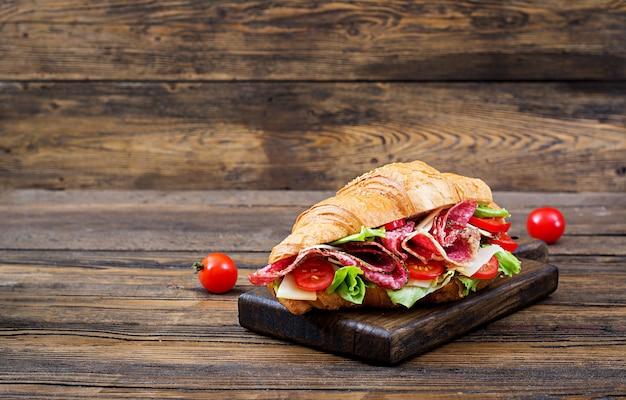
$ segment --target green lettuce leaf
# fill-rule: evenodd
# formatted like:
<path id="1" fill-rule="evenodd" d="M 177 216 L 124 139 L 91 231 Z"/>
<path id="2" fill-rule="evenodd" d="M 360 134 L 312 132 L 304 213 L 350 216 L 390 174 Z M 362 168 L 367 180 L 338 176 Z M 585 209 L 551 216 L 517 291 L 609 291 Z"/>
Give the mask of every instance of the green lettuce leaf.
<path id="1" fill-rule="evenodd" d="M 481 280 L 481 279 L 474 278 L 468 277 L 462 275 L 458 275 L 457 278 L 460 281 L 464 284 L 463 295 L 464 297 L 468 295 L 470 291 L 471 291 L 475 292 L 478 284 Z"/>
<path id="2" fill-rule="evenodd" d="M 496 253 L 495 256 L 499 262 L 499 271 L 510 277 L 520 272 L 521 268 L 521 261 L 514 256 L 510 251 L 503 250 Z"/>
<path id="3" fill-rule="evenodd" d="M 365 283 L 359 275 L 363 275 L 363 271 L 359 268 L 355 266 L 344 266 L 335 271 L 335 275 L 333 281 L 326 291 L 329 294 L 336 292 L 344 299 L 356 304 L 362 304 L 365 295 L 366 287 Z"/>
<path id="4" fill-rule="evenodd" d="M 277 279 L 272 282 L 274 293 L 276 293 L 277 292 L 281 282 L 282 282 L 282 279 Z"/>
<path id="5" fill-rule="evenodd" d="M 396 290 L 387 290 L 388 295 L 394 304 L 401 304 L 408 308 L 412 307 L 416 302 L 431 293 L 439 289 L 449 282 L 454 275 L 454 271 L 448 271 L 443 274 L 427 288 L 412 286 L 404 286 L 403 288 Z"/>
<path id="6" fill-rule="evenodd" d="M 510 217 L 510 213 L 506 209 L 502 208 L 498 209 L 491 208 L 485 205 L 478 205 L 473 215 L 478 218 L 501 217 Z"/>
<path id="7" fill-rule="evenodd" d="M 350 235 L 330 243 L 330 245 L 337 245 L 353 241 L 366 241 L 374 239 L 374 237 L 380 237 L 384 238 L 386 235 L 385 228 L 383 227 L 375 229 L 376 228 L 369 228 L 362 226 L 360 232 L 356 234 Z"/>

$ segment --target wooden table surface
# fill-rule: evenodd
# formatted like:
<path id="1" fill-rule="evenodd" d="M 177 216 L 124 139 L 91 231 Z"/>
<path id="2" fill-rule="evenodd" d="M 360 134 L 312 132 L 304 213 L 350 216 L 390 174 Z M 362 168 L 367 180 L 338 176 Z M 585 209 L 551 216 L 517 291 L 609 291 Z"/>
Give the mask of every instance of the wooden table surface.
<path id="1" fill-rule="evenodd" d="M 0 396 L 11 398 L 138 398 L 301 398 L 314 397 L 360 399 L 375 395 L 397 398 L 504 397 L 626 397 L 626 196 L 622 193 L 495 193 L 495 200 L 512 212 L 512 233 L 527 241 L 524 221 L 530 209 L 548 204 L 562 209 L 568 223 L 565 237 L 549 247 L 551 263 L 559 268 L 559 287 L 552 295 L 536 304 L 480 328 L 452 342 L 393 367 L 370 364 L 252 333 L 239 325 L 237 303 L 239 295 L 252 289 L 246 275 L 265 263 L 271 247 L 280 241 L 289 231 L 297 214 L 331 193 L 294 191 L 217 191 L 201 192 L 0 190 Z M 229 253 L 241 269 L 236 288 L 224 295 L 211 295 L 201 288 L 190 265 L 211 250 Z"/>

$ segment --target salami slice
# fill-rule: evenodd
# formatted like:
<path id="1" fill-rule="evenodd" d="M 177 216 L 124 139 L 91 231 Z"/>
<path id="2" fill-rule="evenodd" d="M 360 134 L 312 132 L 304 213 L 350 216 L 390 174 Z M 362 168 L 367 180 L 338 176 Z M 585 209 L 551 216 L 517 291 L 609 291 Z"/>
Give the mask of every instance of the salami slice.
<path id="1" fill-rule="evenodd" d="M 413 234 L 405 238 L 402 246 L 406 253 L 413 255 L 425 263 L 434 259 L 441 260 L 446 258 L 445 251 L 432 235 L 425 231 L 415 231 Z"/>
<path id="2" fill-rule="evenodd" d="M 408 254 L 403 251 L 402 245 L 407 236 L 411 234 L 415 227 L 415 222 L 409 221 L 403 226 L 393 230 L 386 231 L 386 237 L 380 239 L 381 243 L 385 246 L 386 249 L 390 251 L 395 255 L 399 257 L 404 260 L 408 259 Z"/>
<path id="3" fill-rule="evenodd" d="M 451 209 L 441 211 L 436 218 L 433 226 L 432 233 L 439 243 L 443 245 L 444 247 L 450 245 L 456 241 L 456 235 L 466 227 L 469 220 L 472 216 L 477 207 L 477 203 L 470 200 L 464 200 L 450 208 Z"/>
<path id="4" fill-rule="evenodd" d="M 296 257 L 291 257 L 266 266 L 248 277 L 253 285 L 265 285 L 285 275 L 304 263 L 311 257 L 322 256 L 332 263 L 345 266 L 352 265 L 356 266 L 363 270 L 365 279 L 387 289 L 399 289 L 408 281 L 408 272 L 400 259 L 378 242 L 371 241 L 367 242 L 349 242 L 342 249 L 329 246 L 314 247 L 303 251 Z"/>
<path id="5" fill-rule="evenodd" d="M 367 242 L 351 242 L 343 246 L 343 249 L 355 256 L 356 265 L 363 270 L 365 279 L 383 288 L 396 290 L 402 288 L 408 280 L 408 272 L 401 259 L 397 257 L 383 245 L 375 241 L 369 241 Z"/>
<path id="6" fill-rule="evenodd" d="M 311 257 L 322 257 L 339 266 L 355 265 L 363 270 L 365 279 L 383 288 L 396 290 L 402 288 L 408 279 L 408 273 L 403 262 L 410 254 L 425 262 L 432 260 L 443 260 L 454 266 L 463 267 L 474 257 L 480 245 L 480 233 L 466 225 L 477 207 L 477 202 L 465 200 L 448 209 L 440 212 L 434 218 L 432 225 L 416 228 L 415 222 L 409 221 L 406 225 L 387 232 L 385 238 L 361 242 L 349 242 L 340 246 L 320 245 L 303 250 L 297 255 L 280 260 L 263 268 L 249 276 L 251 284 L 263 286 L 285 275 L 304 263 Z"/>
<path id="7" fill-rule="evenodd" d="M 267 284 L 284 275 L 295 268 L 296 263 L 294 262 L 297 257 L 293 256 L 278 261 L 272 264 L 270 264 L 258 270 L 249 276 L 249 280 L 253 285 L 262 286 L 267 285 Z"/>

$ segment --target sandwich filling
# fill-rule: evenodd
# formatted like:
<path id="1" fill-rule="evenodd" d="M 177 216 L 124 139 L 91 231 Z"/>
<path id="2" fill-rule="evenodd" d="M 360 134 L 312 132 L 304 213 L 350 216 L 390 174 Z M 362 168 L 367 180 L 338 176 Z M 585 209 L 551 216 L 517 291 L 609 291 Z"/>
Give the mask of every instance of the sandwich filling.
<path id="1" fill-rule="evenodd" d="M 268 265 L 249 276 L 250 283 L 261 286 L 272 283 L 278 297 L 302 300 L 315 300 L 317 290 L 324 290 L 329 294 L 336 292 L 346 300 L 358 304 L 362 302 L 367 287 L 374 285 L 385 289 L 393 303 L 409 307 L 422 298 L 446 285 L 453 279 L 460 280 L 465 288 L 464 295 L 475 289 L 481 280 L 493 278 L 500 273 L 510 276 L 520 271 L 521 263 L 512 253 L 518 246 L 507 232 L 510 225 L 504 219 L 510 215 L 506 210 L 487 207 L 471 200 L 465 200 L 452 206 L 436 209 L 425 215 L 393 221 L 377 228 L 362 227 L 360 232 L 330 243 L 321 244 L 305 249 L 294 255 Z"/>

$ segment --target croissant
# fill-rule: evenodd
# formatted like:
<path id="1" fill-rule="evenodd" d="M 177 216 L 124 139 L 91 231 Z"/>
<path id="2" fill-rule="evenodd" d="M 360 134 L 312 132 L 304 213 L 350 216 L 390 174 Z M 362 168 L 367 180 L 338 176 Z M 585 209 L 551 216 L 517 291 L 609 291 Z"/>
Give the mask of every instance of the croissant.
<path id="1" fill-rule="evenodd" d="M 506 233 L 508 226 L 503 219 L 509 214 L 493 202 L 491 190 L 483 180 L 438 171 L 420 160 L 407 163 L 393 163 L 377 168 L 354 179 L 331 197 L 316 204 L 298 216 L 290 234 L 271 250 L 267 265 L 249 276 L 250 283 L 260 286 L 266 285 L 279 302 L 294 314 L 303 314 L 313 309 L 336 310 L 342 308 L 367 307 L 374 308 L 411 307 L 416 303 L 438 303 L 459 300 L 471 292 L 483 289 L 503 271 L 508 275 L 519 272 L 519 262 L 510 254 L 517 245 Z M 495 257 L 499 260 L 498 273 L 476 278 L 476 272 L 484 266 L 475 264 Z M 421 280 L 420 270 L 430 270 L 436 265 L 441 274 Z M 337 270 L 350 268 L 345 282 L 340 281 Z M 496 223 L 497 233 L 484 229 L 483 222 Z M 480 217 L 479 209 L 490 217 Z M 322 266 L 318 275 L 311 272 Z"/>

